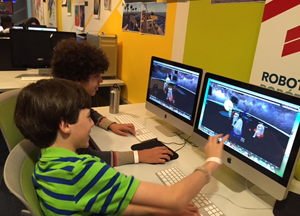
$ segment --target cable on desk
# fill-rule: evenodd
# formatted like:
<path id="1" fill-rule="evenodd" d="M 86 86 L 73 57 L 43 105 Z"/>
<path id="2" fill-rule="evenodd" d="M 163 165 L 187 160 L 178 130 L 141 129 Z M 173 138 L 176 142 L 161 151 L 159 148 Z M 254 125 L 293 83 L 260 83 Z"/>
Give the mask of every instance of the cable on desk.
<path id="1" fill-rule="evenodd" d="M 182 134 L 175 133 L 180 139 L 184 141 L 185 142 L 180 143 L 172 142 L 167 143 L 169 142 L 165 142 L 158 140 L 161 142 L 167 145 L 175 144 L 176 145 L 182 145 L 186 144 L 186 139 L 185 139 L 180 135 Z M 188 140 L 190 137 L 189 135 Z"/>
<path id="2" fill-rule="evenodd" d="M 241 206 L 235 203 L 228 198 L 222 195 L 213 193 L 203 193 L 206 195 L 212 194 L 210 195 L 215 196 L 213 195 L 221 197 L 225 199 L 235 206 L 243 209 L 252 210 L 269 210 L 274 208 L 269 207 L 271 208 L 261 208 L 249 207 Z"/>

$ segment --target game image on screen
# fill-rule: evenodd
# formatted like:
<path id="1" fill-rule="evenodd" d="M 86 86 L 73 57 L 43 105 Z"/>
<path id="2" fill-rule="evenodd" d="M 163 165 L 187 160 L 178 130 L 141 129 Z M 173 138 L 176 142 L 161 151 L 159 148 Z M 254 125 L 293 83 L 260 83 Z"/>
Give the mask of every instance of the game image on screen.
<path id="1" fill-rule="evenodd" d="M 186 120 L 191 121 L 194 117 L 193 115 L 198 97 L 199 85 L 198 83 L 199 79 L 199 72 L 196 72 L 162 62 L 156 61 L 154 59 L 150 76 L 149 93 L 148 97 L 150 101 L 152 101 L 177 114 Z"/>
<path id="2" fill-rule="evenodd" d="M 201 101 L 202 108 L 197 127 L 200 130 L 209 135 L 224 134 L 230 134 L 230 138 L 225 145 L 259 165 L 281 177 L 283 176 L 291 150 L 299 125 L 300 116 L 299 113 L 299 105 L 294 104 L 256 92 L 229 84 L 221 81 L 209 78 L 207 82 L 206 88 L 202 94 L 204 97 Z"/>

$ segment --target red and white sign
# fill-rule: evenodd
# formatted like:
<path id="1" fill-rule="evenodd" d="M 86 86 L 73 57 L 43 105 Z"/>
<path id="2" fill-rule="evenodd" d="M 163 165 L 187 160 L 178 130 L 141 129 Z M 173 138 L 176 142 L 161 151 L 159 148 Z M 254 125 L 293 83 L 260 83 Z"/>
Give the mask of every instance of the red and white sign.
<path id="1" fill-rule="evenodd" d="M 261 26 L 254 60 L 250 79 L 250 83 L 271 89 L 277 91 L 300 97 L 300 0 L 266 0 L 264 13 Z"/>

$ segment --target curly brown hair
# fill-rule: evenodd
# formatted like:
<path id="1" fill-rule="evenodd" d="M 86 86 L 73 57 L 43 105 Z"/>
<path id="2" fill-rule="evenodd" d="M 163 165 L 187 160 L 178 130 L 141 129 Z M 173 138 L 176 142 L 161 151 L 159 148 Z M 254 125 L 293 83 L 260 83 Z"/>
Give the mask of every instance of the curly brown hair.
<path id="1" fill-rule="evenodd" d="M 78 43 L 76 39 L 73 38 L 69 39 L 65 39 L 61 41 L 55 46 L 52 57 L 51 64 L 52 73 L 53 77 L 66 79 L 80 82 L 84 82 L 89 80 L 90 76 L 103 74 L 107 70 L 109 66 L 109 62 L 107 57 L 103 50 L 96 47 L 90 44 L 86 41 L 79 42 Z"/>

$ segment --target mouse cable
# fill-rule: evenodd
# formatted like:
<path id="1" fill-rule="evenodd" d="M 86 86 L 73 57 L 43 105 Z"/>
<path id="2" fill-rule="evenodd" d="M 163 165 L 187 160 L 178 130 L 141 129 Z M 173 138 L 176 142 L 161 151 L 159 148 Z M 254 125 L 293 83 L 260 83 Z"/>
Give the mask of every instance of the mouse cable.
<path id="1" fill-rule="evenodd" d="M 184 138 L 178 133 L 175 134 L 183 141 L 182 143 L 172 142 L 166 142 L 160 141 L 163 143 L 167 145 L 172 145 L 170 144 L 178 145 L 182 145 L 186 144 L 187 140 Z M 188 139 L 191 137 L 189 136 L 187 139 Z"/>

